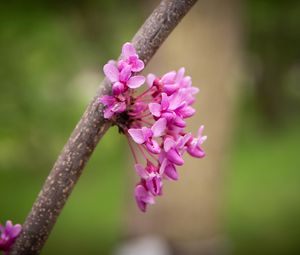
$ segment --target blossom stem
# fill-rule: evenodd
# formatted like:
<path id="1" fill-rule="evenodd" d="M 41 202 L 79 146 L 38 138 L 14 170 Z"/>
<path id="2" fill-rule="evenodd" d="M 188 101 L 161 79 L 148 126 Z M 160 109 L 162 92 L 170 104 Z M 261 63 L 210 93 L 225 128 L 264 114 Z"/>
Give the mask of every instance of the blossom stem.
<path id="1" fill-rule="evenodd" d="M 140 151 L 145 159 L 148 160 L 149 160 L 149 159 L 145 153 L 143 149 L 143 146 L 138 144 L 138 146 L 137 146 Z"/>
<path id="2" fill-rule="evenodd" d="M 126 133 L 125 137 L 126 136 L 129 146 L 133 156 L 134 160 L 137 165 L 138 161 L 138 160 L 135 152 L 131 142 L 130 139 Z"/>
<path id="3" fill-rule="evenodd" d="M 152 87 L 151 87 L 146 90 L 141 94 L 136 97 L 136 100 L 139 100 L 145 96 L 150 92 L 151 92 Z"/>

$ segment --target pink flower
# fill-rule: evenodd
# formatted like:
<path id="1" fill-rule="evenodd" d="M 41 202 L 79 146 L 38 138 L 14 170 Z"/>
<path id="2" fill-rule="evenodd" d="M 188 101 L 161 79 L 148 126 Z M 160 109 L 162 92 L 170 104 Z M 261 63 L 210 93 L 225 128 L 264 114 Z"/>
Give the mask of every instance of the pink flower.
<path id="1" fill-rule="evenodd" d="M 119 68 L 121 68 L 126 65 L 128 65 L 131 67 L 131 71 L 134 72 L 139 72 L 144 69 L 144 64 L 142 60 L 140 60 L 137 54 L 135 49 L 131 43 L 128 42 L 124 44 L 122 48 L 122 60 L 118 62 L 120 63 L 118 64 Z"/>
<path id="2" fill-rule="evenodd" d="M 184 76 L 185 70 L 183 67 L 179 69 L 177 73 L 174 71 L 169 72 L 165 74 L 160 78 L 157 77 L 153 74 L 149 74 L 147 77 L 147 83 L 150 87 L 154 86 L 158 87 L 161 91 L 165 93 L 169 96 L 176 92 L 177 91 L 181 88 L 190 88 L 192 83 L 191 81 L 191 77 L 189 76 Z"/>
<path id="3" fill-rule="evenodd" d="M 119 70 L 114 61 L 110 61 L 105 65 L 104 66 L 103 71 L 106 76 L 113 84 L 113 92 L 119 94 L 123 92 L 124 92 L 127 87 L 134 89 L 140 87 L 145 81 L 145 77 L 140 75 L 136 76 L 131 76 L 131 70 L 132 70 L 130 65 L 123 65 L 122 69 Z M 124 88 L 121 88 L 123 84 Z"/>
<path id="4" fill-rule="evenodd" d="M 202 133 L 204 129 L 204 127 L 203 125 L 199 128 L 198 133 L 198 137 L 196 138 L 191 138 L 188 143 L 187 150 L 187 151 L 190 155 L 194 157 L 203 158 L 205 155 L 205 153 L 202 147 L 201 146 L 203 143 L 207 138 L 207 136 L 202 136 Z"/>
<path id="5" fill-rule="evenodd" d="M 22 228 L 20 224 L 13 225 L 12 222 L 13 221 L 6 221 L 6 222 L 5 226 L 4 226 L 0 224 L 0 250 L 4 251 L 4 254 L 8 254 L 9 251 L 11 247 L 15 241 L 18 236 L 20 235 L 21 231 Z"/>
<path id="6" fill-rule="evenodd" d="M 183 156 L 186 151 L 192 156 L 200 158 L 205 155 L 202 145 L 207 136 L 202 136 L 203 126 L 201 126 L 198 132 L 198 137 L 193 138 L 191 134 L 185 131 L 186 125 L 186 120 L 195 114 L 195 110 L 192 106 L 195 100 L 195 96 L 199 89 L 192 86 L 192 82 L 191 77 L 185 75 L 185 68 L 180 68 L 177 72 L 173 71 L 166 73 L 160 78 L 153 74 L 149 74 L 147 77 L 148 88 L 137 95 L 135 89 L 140 87 L 145 81 L 145 77 L 135 74 L 144 68 L 144 63 L 139 58 L 132 44 L 126 42 L 122 48 L 121 60 L 117 61 L 109 61 L 103 68 L 105 74 L 112 86 L 112 95 L 108 95 L 100 97 L 100 101 L 104 106 L 104 118 L 109 119 L 113 125 L 117 125 L 120 133 L 123 133 L 127 139 L 135 161 L 135 171 L 141 179 L 135 188 L 134 194 L 137 205 L 142 212 L 145 212 L 149 204 L 154 204 L 156 197 L 162 195 L 163 180 L 177 180 L 179 176 L 176 168 L 184 164 Z M 147 163 L 144 168 L 144 163 L 139 163 L 141 160 Z"/>
<path id="7" fill-rule="evenodd" d="M 183 165 L 184 163 L 184 159 L 183 161 L 182 154 L 184 153 L 186 144 L 189 140 L 191 136 L 190 134 L 186 134 L 183 136 L 178 136 L 176 140 L 175 141 L 173 137 L 166 137 L 164 140 L 164 145 L 163 143 L 165 155 L 168 160 L 174 164 L 179 165 Z"/>
<path id="8" fill-rule="evenodd" d="M 115 114 L 124 112 L 126 109 L 126 104 L 125 99 L 120 97 L 121 98 L 116 99 L 115 97 L 111 96 L 104 96 L 100 98 L 100 102 L 106 106 L 106 108 L 104 111 L 104 118 L 109 119 Z"/>
<path id="9" fill-rule="evenodd" d="M 172 180 L 178 180 L 178 172 L 177 174 L 176 166 L 170 161 L 166 158 L 164 158 L 161 165 L 160 170 L 167 179 Z"/>
<path id="10" fill-rule="evenodd" d="M 142 212 L 145 212 L 148 204 L 155 204 L 154 197 L 143 185 L 139 184 L 135 187 L 135 191 L 134 193 L 137 204 L 139 208 Z"/>
<path id="11" fill-rule="evenodd" d="M 154 196 L 161 195 L 162 189 L 162 180 L 161 173 L 158 171 L 160 170 L 159 168 L 154 166 L 148 159 L 146 168 L 139 164 L 135 164 L 135 169 L 138 175 L 144 180 L 145 180 L 146 186 L 147 188 Z"/>
<path id="12" fill-rule="evenodd" d="M 129 129 L 128 132 L 131 136 L 134 141 L 138 144 L 145 144 L 148 150 L 153 153 L 158 154 L 160 151 L 160 147 L 158 143 L 154 138 L 160 137 L 163 133 L 165 130 L 167 121 L 165 120 L 167 119 L 162 118 L 155 122 L 151 128 L 144 127 L 136 129 L 134 128 Z"/>
<path id="13" fill-rule="evenodd" d="M 195 110 L 190 106 L 189 106 L 185 100 L 185 95 L 182 90 L 179 92 L 172 95 L 168 97 L 166 93 L 161 93 L 161 102 L 159 103 L 150 103 L 149 105 L 149 109 L 153 116 L 158 117 L 158 118 L 162 117 L 167 119 L 169 125 L 174 125 L 182 128 L 185 127 L 186 123 L 185 123 L 184 119 L 187 118 L 191 117 L 195 112 Z"/>

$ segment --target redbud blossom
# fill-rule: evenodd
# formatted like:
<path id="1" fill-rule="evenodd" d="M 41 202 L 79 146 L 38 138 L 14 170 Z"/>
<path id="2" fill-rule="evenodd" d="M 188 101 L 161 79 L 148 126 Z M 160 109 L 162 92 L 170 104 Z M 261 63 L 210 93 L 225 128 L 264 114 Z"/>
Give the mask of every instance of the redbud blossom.
<path id="1" fill-rule="evenodd" d="M 183 156 L 186 151 L 193 157 L 201 158 L 206 156 L 201 144 L 206 140 L 206 136 L 202 136 L 204 126 L 201 126 L 198 131 L 198 137 L 194 137 L 189 133 L 185 131 L 186 125 L 186 120 L 195 114 L 195 110 L 192 106 L 195 100 L 195 95 L 199 92 L 198 88 L 192 86 L 192 81 L 190 76 L 185 76 L 185 69 L 181 68 L 177 71 L 172 71 L 167 73 L 160 77 L 153 74 L 149 74 L 146 79 L 141 75 L 136 74 L 144 69 L 144 64 L 137 54 L 135 49 L 131 43 L 125 43 L 122 48 L 121 60 L 115 61 L 110 60 L 104 66 L 103 70 L 106 77 L 112 84 L 112 94 L 100 97 L 100 102 L 105 106 L 104 111 L 104 118 L 110 120 L 114 125 L 118 126 L 120 132 L 126 136 L 135 161 L 135 170 L 140 179 L 135 188 L 134 195 L 138 206 L 141 211 L 145 212 L 148 204 L 155 204 L 155 197 L 162 195 L 163 180 L 177 180 L 179 176 L 176 168 L 184 164 Z M 147 85 L 146 89 L 138 95 L 136 89 L 141 87 L 146 81 Z"/>
<path id="2" fill-rule="evenodd" d="M 22 227 L 21 226 L 20 224 L 13 225 L 12 221 L 6 221 L 6 223 L 5 225 L 1 225 L 0 223 L 0 250 L 4 252 L 4 255 L 8 255 L 11 247 L 14 243 L 15 239 L 18 237 L 21 232 Z"/>

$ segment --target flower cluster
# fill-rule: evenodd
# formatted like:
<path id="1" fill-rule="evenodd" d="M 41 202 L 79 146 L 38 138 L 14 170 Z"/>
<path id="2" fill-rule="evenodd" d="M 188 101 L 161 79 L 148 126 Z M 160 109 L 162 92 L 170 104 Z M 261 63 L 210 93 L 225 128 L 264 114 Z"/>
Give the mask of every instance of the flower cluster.
<path id="1" fill-rule="evenodd" d="M 19 235 L 21 233 L 21 229 L 22 229 L 20 224 L 12 225 L 14 224 L 10 221 L 7 221 L 5 225 L 6 226 L 4 226 L 0 224 L 0 250 L 2 250 L 3 251 L 5 255 L 9 254 L 9 251 L 15 240 Z"/>
<path id="2" fill-rule="evenodd" d="M 139 183 L 136 185 L 134 194 L 137 204 L 141 211 L 146 211 L 146 205 L 155 203 L 155 197 L 162 194 L 163 179 L 174 180 L 178 180 L 178 174 L 176 168 L 184 164 L 183 153 L 188 152 L 191 156 L 201 158 L 206 156 L 201 144 L 206 140 L 206 136 L 202 136 L 203 126 L 199 128 L 197 137 L 193 137 L 192 134 L 185 131 L 186 123 L 186 119 L 194 115 L 195 110 L 192 106 L 195 100 L 195 95 L 198 91 L 198 88 L 192 86 L 191 77 L 184 75 L 186 69 L 182 68 L 177 71 L 179 72 L 171 71 L 160 77 L 150 74 L 146 78 L 140 75 L 136 75 L 136 73 L 142 71 L 144 67 L 144 63 L 139 58 L 133 46 L 129 43 L 124 43 L 121 58 L 118 62 L 110 61 L 103 68 L 105 76 L 112 84 L 112 95 L 101 96 L 100 101 L 105 106 L 104 113 L 104 117 L 110 120 L 119 127 L 119 131 L 126 136 L 135 161 L 135 169 L 140 179 Z M 141 93 L 137 95 L 136 89 L 142 86 L 146 82 L 147 88 Z M 139 163 L 138 152 L 145 164 Z"/>

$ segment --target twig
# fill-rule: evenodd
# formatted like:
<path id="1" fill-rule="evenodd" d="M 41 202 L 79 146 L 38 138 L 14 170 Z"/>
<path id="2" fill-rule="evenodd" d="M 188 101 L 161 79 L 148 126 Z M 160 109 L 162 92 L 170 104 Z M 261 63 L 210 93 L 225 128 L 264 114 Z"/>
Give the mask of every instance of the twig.
<path id="1" fill-rule="evenodd" d="M 104 80 L 98 92 L 89 105 L 60 154 L 44 184 L 23 226 L 23 230 L 20 236 L 17 240 L 11 251 L 10 255 L 26 255 L 39 254 L 47 239 L 57 219 L 91 155 L 99 141 L 112 124 L 103 118 L 103 107 L 99 102 L 99 96 L 111 93 L 110 83 L 106 80 Z M 136 34 L 132 41 L 141 59 L 147 64 L 157 50 L 183 17 L 187 13 L 197 0 L 163 0 L 157 8 L 153 12 Z"/>

